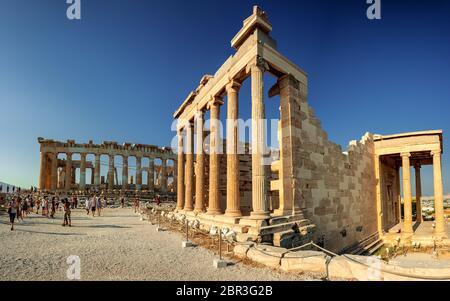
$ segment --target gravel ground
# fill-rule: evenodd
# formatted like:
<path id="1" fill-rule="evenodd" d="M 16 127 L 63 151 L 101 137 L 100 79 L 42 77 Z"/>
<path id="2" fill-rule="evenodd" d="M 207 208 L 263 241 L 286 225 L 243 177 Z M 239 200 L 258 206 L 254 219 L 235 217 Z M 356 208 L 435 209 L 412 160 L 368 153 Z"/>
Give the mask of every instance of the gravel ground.
<path id="1" fill-rule="evenodd" d="M 180 234 L 167 231 L 157 233 L 156 228 L 147 221 L 141 221 L 132 209 L 104 209 L 101 217 L 87 216 L 83 209 L 72 210 L 72 219 L 73 227 L 61 227 L 63 213 L 58 211 L 54 220 L 33 214 L 17 224 L 14 231 L 10 231 L 7 214 L 0 212 L 0 280 L 67 280 L 66 273 L 69 266 L 66 262 L 68 255 L 78 255 L 81 260 L 81 280 L 304 280 L 306 276 L 281 273 L 265 268 L 254 267 L 237 262 L 226 268 L 220 269 L 213 268 L 212 263 L 215 256 L 211 251 L 200 247 L 181 249 L 182 238 Z"/>

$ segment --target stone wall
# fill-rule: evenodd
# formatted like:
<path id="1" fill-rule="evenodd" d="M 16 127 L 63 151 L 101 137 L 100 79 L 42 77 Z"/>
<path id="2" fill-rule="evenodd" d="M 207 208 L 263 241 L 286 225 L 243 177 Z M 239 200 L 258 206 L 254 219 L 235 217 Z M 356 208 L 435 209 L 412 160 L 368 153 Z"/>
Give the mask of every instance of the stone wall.
<path id="1" fill-rule="evenodd" d="M 328 140 L 327 135 L 306 99 L 306 88 L 302 84 L 291 79 L 288 90 L 281 86 L 280 98 L 288 97 L 293 104 L 291 111 L 293 123 L 292 133 L 294 176 L 297 182 L 294 200 L 302 210 L 304 215 L 316 225 L 315 240 L 320 243 L 326 248 L 336 252 L 363 239 L 377 231 L 376 202 L 376 184 L 374 158 L 374 148 L 373 135 L 368 133 L 359 141 L 350 142 L 348 151 L 344 153 L 340 146 Z"/>

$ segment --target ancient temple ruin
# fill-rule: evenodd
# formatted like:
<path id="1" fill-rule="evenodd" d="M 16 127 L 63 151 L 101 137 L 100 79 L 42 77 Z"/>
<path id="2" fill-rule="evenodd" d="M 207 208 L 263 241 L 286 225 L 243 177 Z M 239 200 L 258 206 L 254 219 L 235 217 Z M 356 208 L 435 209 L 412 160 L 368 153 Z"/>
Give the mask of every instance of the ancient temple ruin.
<path id="1" fill-rule="evenodd" d="M 420 165 L 433 164 L 434 172 L 436 227 L 424 235 L 423 240 L 445 242 L 448 234 L 443 212 L 441 164 L 442 131 L 419 132 L 385 136 L 367 133 L 358 141 L 351 141 L 345 153 L 340 146 L 330 141 L 308 102 L 308 77 L 305 72 L 277 51 L 277 44 L 270 34 L 272 27 L 266 13 L 254 6 L 253 14 L 243 22 L 243 26 L 230 43 L 236 51 L 214 74 L 203 76 L 198 87 L 192 91 L 173 115 L 178 121 L 177 214 L 192 220 L 197 219 L 203 227 L 226 227 L 236 232 L 238 241 L 255 240 L 271 241 L 275 245 L 290 247 L 312 239 L 327 248 L 336 252 L 350 249 L 363 243 L 370 244 L 394 236 L 408 242 L 418 239 L 412 226 L 410 166 L 416 166 L 416 176 L 419 180 L 416 194 L 420 195 Z M 279 158 L 266 165 L 265 101 L 267 97 L 279 97 Z M 238 102 L 240 88 L 246 79 L 251 79 L 251 145 L 244 154 L 238 151 L 241 142 L 238 136 Z M 223 141 L 219 135 L 220 110 L 226 98 L 227 104 L 226 136 Z M 277 80 L 267 96 L 264 92 L 264 73 L 274 76 Z M 404 218 L 402 218 L 400 207 L 400 182 L 404 183 Z M 204 127 L 206 110 L 210 112 L 210 126 L 207 133 Z M 399 228 L 396 234 L 388 232 L 395 227 Z M 399 176 L 399 168 L 403 168 L 403 180 Z M 220 147 L 227 149 L 223 154 Z M 205 143 L 206 135 L 210 139 Z"/>
<path id="2" fill-rule="evenodd" d="M 121 145 L 116 142 L 105 141 L 101 144 L 94 144 L 91 140 L 87 143 L 76 143 L 73 139 L 65 142 L 55 141 L 50 139 L 38 138 L 41 156 L 39 184 L 39 190 L 44 191 L 78 191 L 83 192 L 87 189 L 98 191 L 117 192 L 136 191 L 141 192 L 176 193 L 175 181 L 176 156 L 169 147 L 161 147 L 150 145 L 125 143 Z M 101 156 L 108 158 L 106 177 L 101 175 Z M 118 175 L 115 160 L 116 155 L 122 157 L 121 167 L 122 174 Z M 128 162 L 130 157 L 135 157 L 136 166 L 129 166 Z M 147 182 L 143 184 L 142 177 L 143 172 L 147 173 Z M 141 163 L 144 158 L 148 158 L 148 165 L 143 167 Z M 132 167 L 135 171 L 135 178 L 128 173 Z M 86 159 L 90 155 L 95 156 L 93 162 Z M 73 156 L 79 154 L 80 160 L 74 160 Z M 90 180 L 85 176 L 90 168 Z M 79 172 L 78 184 L 75 177 L 77 171 Z M 64 154 L 66 158 L 58 158 L 59 154 Z"/>

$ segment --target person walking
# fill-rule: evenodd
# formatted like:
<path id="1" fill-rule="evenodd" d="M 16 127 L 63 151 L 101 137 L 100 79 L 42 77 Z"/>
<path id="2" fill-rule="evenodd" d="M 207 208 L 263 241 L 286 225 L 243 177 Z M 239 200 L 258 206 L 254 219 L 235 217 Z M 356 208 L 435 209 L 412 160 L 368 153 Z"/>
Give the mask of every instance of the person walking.
<path id="1" fill-rule="evenodd" d="M 101 197 L 98 197 L 97 199 L 96 206 L 97 212 L 97 216 L 100 216 L 102 208 L 103 208 L 102 204 L 102 200 Z"/>
<path id="2" fill-rule="evenodd" d="M 140 201 L 138 197 L 136 197 L 134 201 L 134 211 L 136 214 L 139 210 L 140 205 Z"/>
<path id="3" fill-rule="evenodd" d="M 86 197 L 85 204 L 85 209 L 88 216 L 90 212 L 90 201 L 89 197 Z"/>
<path id="4" fill-rule="evenodd" d="M 120 200 L 121 206 L 121 208 L 124 208 L 125 199 L 124 196 L 121 196 Z"/>
<path id="5" fill-rule="evenodd" d="M 96 216 L 95 215 L 96 207 L 97 204 L 95 203 L 97 203 L 96 198 L 94 195 L 91 199 L 90 204 L 90 209 L 92 213 L 92 217 Z"/>
<path id="6" fill-rule="evenodd" d="M 54 216 L 56 209 L 56 204 L 55 197 L 52 197 L 51 204 L 51 210 L 50 217 L 53 218 L 54 218 Z"/>
<path id="7" fill-rule="evenodd" d="M 63 200 L 64 216 L 64 218 L 62 226 L 66 226 L 67 224 L 70 228 L 71 226 L 71 203 L 68 198 L 67 198 Z"/>
<path id="8" fill-rule="evenodd" d="M 16 217 L 18 206 L 17 201 L 14 199 L 12 199 L 9 203 L 8 208 L 8 212 L 10 220 L 11 227 L 11 231 L 15 230 L 14 229 L 14 222 Z"/>

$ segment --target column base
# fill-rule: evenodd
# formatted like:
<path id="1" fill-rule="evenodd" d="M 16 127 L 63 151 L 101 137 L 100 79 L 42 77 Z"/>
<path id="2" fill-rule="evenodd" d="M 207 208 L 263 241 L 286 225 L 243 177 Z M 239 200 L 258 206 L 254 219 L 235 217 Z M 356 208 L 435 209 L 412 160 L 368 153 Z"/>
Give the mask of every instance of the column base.
<path id="1" fill-rule="evenodd" d="M 208 209 L 206 213 L 206 214 L 211 215 L 219 215 L 223 214 L 221 210 L 219 209 Z"/>
<path id="2" fill-rule="evenodd" d="M 186 208 L 186 206 L 183 210 L 187 212 L 189 211 L 193 211 L 193 208 L 192 207 L 188 208 L 190 207 Z"/>
<path id="3" fill-rule="evenodd" d="M 262 211 L 258 211 L 258 212 L 253 211 L 252 213 L 251 211 L 249 218 L 251 219 L 262 220 L 269 219 L 270 217 L 270 212 L 266 211 L 267 212 Z"/>
<path id="4" fill-rule="evenodd" d="M 241 211 L 239 210 L 226 210 L 225 213 L 226 216 L 233 217 L 241 217 L 242 215 Z"/>

